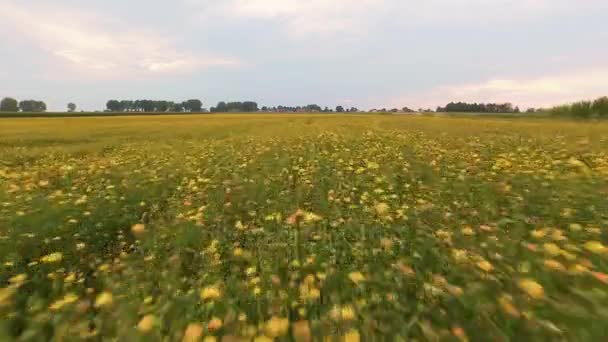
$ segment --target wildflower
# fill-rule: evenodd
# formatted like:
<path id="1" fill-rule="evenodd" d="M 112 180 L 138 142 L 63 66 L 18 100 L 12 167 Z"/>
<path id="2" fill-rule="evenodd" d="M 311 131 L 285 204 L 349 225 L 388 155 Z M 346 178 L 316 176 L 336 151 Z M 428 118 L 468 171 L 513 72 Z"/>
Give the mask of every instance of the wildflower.
<path id="1" fill-rule="evenodd" d="M 19 274 L 12 277 L 8 280 L 9 284 L 14 287 L 20 287 L 27 279 L 27 274 L 21 273 L 23 274 Z"/>
<path id="2" fill-rule="evenodd" d="M 380 241 L 380 243 L 383 249 L 386 250 L 391 250 L 394 244 L 393 240 L 386 238 L 382 238 Z"/>
<path id="3" fill-rule="evenodd" d="M 352 306 L 343 306 L 340 311 L 341 316 L 343 320 L 348 321 L 355 319 L 356 315 L 354 310 Z"/>
<path id="4" fill-rule="evenodd" d="M 308 321 L 301 321 L 294 323 L 292 326 L 293 336 L 296 342 L 308 342 L 312 341 L 312 339 L 310 327 Z"/>
<path id="5" fill-rule="evenodd" d="M 142 236 L 145 232 L 145 225 L 140 223 L 136 224 L 131 227 L 131 232 L 137 237 L 138 237 Z"/>
<path id="6" fill-rule="evenodd" d="M 471 236 L 475 235 L 475 233 L 471 227 L 466 227 L 461 230 L 461 233 L 466 236 Z"/>
<path id="7" fill-rule="evenodd" d="M 381 216 L 386 216 L 388 213 L 390 209 L 389 205 L 385 203 L 382 202 L 375 205 L 374 208 L 376 215 Z"/>
<path id="8" fill-rule="evenodd" d="M 274 338 L 284 336 L 288 333 L 289 327 L 289 321 L 287 318 L 273 317 L 266 323 L 265 331 L 267 336 Z"/>
<path id="9" fill-rule="evenodd" d="M 49 254 L 42 257 L 40 260 L 43 263 L 56 263 L 60 262 L 63 258 L 63 254 L 60 252 L 56 252 Z"/>
<path id="10" fill-rule="evenodd" d="M 508 295 L 504 294 L 499 298 L 499 303 L 502 310 L 507 314 L 514 317 L 519 317 L 521 316 L 520 312 L 516 309 L 512 302 L 512 297 Z"/>
<path id="11" fill-rule="evenodd" d="M 240 220 L 235 223 L 235 227 L 236 229 L 241 231 L 246 229 L 247 228 L 243 225 L 242 220 L 241 222 Z"/>
<path id="12" fill-rule="evenodd" d="M 544 266 L 549 269 L 551 270 L 558 271 L 562 272 L 567 270 L 566 269 L 565 266 L 561 263 L 555 260 L 550 259 L 544 261 Z"/>
<path id="13" fill-rule="evenodd" d="M 200 293 L 200 298 L 204 301 L 212 300 L 210 301 L 212 301 L 217 299 L 221 297 L 221 292 L 217 287 L 213 286 L 208 286 L 210 287 L 205 287 Z"/>
<path id="14" fill-rule="evenodd" d="M 365 276 L 360 272 L 350 272 L 348 276 L 351 281 L 356 284 L 358 284 L 363 281 L 365 281 Z"/>
<path id="15" fill-rule="evenodd" d="M 358 331 L 354 329 L 352 329 L 348 331 L 342 336 L 342 341 L 345 342 L 359 342 L 360 340 L 360 335 Z"/>
<path id="16" fill-rule="evenodd" d="M 113 297 L 111 292 L 106 291 L 104 292 L 103 292 L 97 296 L 94 305 L 94 307 L 99 308 L 107 307 L 112 305 L 113 301 Z"/>
<path id="17" fill-rule="evenodd" d="M 599 272 L 592 272 L 591 274 L 597 279 L 606 284 L 608 284 L 608 274 L 603 273 Z"/>
<path id="18" fill-rule="evenodd" d="M 153 315 L 149 314 L 145 316 L 139 321 L 139 322 L 137 326 L 137 330 L 142 333 L 146 334 L 150 332 L 153 328 L 156 322 L 156 317 Z"/>
<path id="19" fill-rule="evenodd" d="M 193 323 L 192 323 L 187 326 L 183 337 L 182 342 L 193 342 L 200 341 L 201 338 L 203 334 L 203 328 L 201 324 Z"/>
<path id="20" fill-rule="evenodd" d="M 595 241 L 589 241 L 585 243 L 584 248 L 591 252 L 595 254 L 602 254 L 606 252 L 608 248 L 604 246 L 601 242 Z"/>
<path id="21" fill-rule="evenodd" d="M 561 251 L 560 247 L 553 243 L 547 243 L 543 244 L 543 250 L 548 254 L 553 256 L 557 256 L 559 255 Z"/>
<path id="22" fill-rule="evenodd" d="M 79 299 L 78 296 L 72 293 L 68 293 L 61 299 L 56 301 L 50 305 L 49 309 L 53 311 L 55 311 L 59 310 L 66 305 L 76 302 Z"/>
<path id="23" fill-rule="evenodd" d="M 223 324 L 222 320 L 216 317 L 213 317 L 209 322 L 207 325 L 207 327 L 210 332 L 214 332 L 220 329 L 223 325 Z"/>
<path id="24" fill-rule="evenodd" d="M 518 282 L 518 284 L 519 288 L 531 297 L 535 299 L 539 299 L 543 297 L 544 297 L 544 290 L 542 286 L 538 283 L 535 281 L 531 279 L 523 279 Z"/>
<path id="25" fill-rule="evenodd" d="M 492 264 L 485 260 L 480 260 L 482 261 L 477 262 L 477 267 L 486 272 L 490 272 L 490 271 L 494 270 L 494 268 Z"/>

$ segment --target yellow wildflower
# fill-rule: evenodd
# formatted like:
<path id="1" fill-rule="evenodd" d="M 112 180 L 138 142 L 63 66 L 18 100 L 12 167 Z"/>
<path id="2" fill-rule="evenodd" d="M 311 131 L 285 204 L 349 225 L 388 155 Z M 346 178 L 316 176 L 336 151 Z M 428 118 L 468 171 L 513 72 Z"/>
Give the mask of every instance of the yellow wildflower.
<path id="1" fill-rule="evenodd" d="M 360 272 L 352 272 L 349 274 L 349 278 L 353 283 L 358 284 L 363 281 L 365 281 L 365 276 Z"/>
<path id="2" fill-rule="evenodd" d="M 66 305 L 76 302 L 78 300 L 78 296 L 72 293 L 67 293 L 63 298 L 56 301 L 50 305 L 49 309 L 53 311 L 56 311 L 60 309 Z"/>
<path id="3" fill-rule="evenodd" d="M 595 254 L 602 254 L 606 252 L 608 248 L 604 246 L 601 242 L 597 241 L 589 241 L 585 243 L 584 248 L 591 252 Z"/>
<path id="4" fill-rule="evenodd" d="M 113 301 L 113 297 L 111 292 L 106 291 L 101 293 L 96 297 L 96 299 L 94 305 L 94 307 L 99 308 L 107 307 L 112 305 Z"/>
<path id="5" fill-rule="evenodd" d="M 203 326 L 200 324 L 192 323 L 187 326 L 183 337 L 182 342 L 195 342 L 200 341 L 201 338 L 203 334 Z"/>
<path id="6" fill-rule="evenodd" d="M 210 332 L 214 332 L 220 329 L 223 325 L 223 324 L 222 320 L 216 317 L 213 317 L 209 322 L 207 325 L 207 327 Z"/>
<path id="7" fill-rule="evenodd" d="M 143 235 L 145 232 L 145 225 L 140 223 L 139 223 L 132 226 L 131 231 L 133 234 L 134 235 L 138 237 Z"/>
<path id="8" fill-rule="evenodd" d="M 360 335 L 358 331 L 354 329 L 352 329 L 348 331 L 342 336 L 342 342 L 359 342 L 360 340 Z"/>
<path id="9" fill-rule="evenodd" d="M 63 254 L 60 252 L 56 252 L 43 256 L 40 260 L 41 262 L 46 263 L 56 263 L 60 262 L 63 258 Z"/>
<path id="10" fill-rule="evenodd" d="M 142 333 L 146 334 L 150 332 L 153 328 L 156 322 L 156 318 L 154 315 L 148 314 L 143 317 L 139 322 L 137 326 L 137 330 Z"/>
<path id="11" fill-rule="evenodd" d="M 560 255 L 561 251 L 560 247 L 553 243 L 547 243 L 543 244 L 543 250 L 548 254 L 552 256 L 556 256 Z"/>
<path id="12" fill-rule="evenodd" d="M 531 279 L 526 278 L 519 281 L 518 284 L 519 288 L 526 293 L 531 297 L 535 299 L 540 299 L 540 298 L 544 297 L 544 290 L 542 286 L 537 282 Z"/>
<path id="13" fill-rule="evenodd" d="M 494 270 L 494 268 L 492 264 L 485 260 L 480 260 L 482 261 L 477 262 L 477 267 L 486 272 L 490 272 Z"/>
<path id="14" fill-rule="evenodd" d="M 378 216 L 386 216 L 388 213 L 390 209 L 389 205 L 386 203 L 379 203 L 374 206 L 375 212 Z"/>
<path id="15" fill-rule="evenodd" d="M 275 338 L 279 337 L 284 336 L 288 333 L 289 327 L 289 320 L 286 318 L 272 317 L 266 324 L 265 331 L 267 336 Z"/>
<path id="16" fill-rule="evenodd" d="M 215 300 L 221 297 L 221 292 L 217 287 L 213 286 L 208 286 L 210 287 L 205 287 L 200 293 L 200 297 L 203 301 L 214 300 Z"/>

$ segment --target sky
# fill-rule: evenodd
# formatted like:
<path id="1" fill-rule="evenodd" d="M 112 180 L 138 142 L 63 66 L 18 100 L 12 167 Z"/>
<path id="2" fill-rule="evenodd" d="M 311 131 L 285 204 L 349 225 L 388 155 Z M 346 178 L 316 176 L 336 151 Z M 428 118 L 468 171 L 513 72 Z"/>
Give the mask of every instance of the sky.
<path id="1" fill-rule="evenodd" d="M 74 102 L 83 110 L 103 110 L 108 99 L 160 99 L 180 101 L 192 98 L 200 98 L 208 108 L 220 101 L 254 100 L 261 105 L 290 105 L 353 106 L 363 109 L 387 107 L 434 108 L 452 101 L 485 102 L 511 102 L 523 108 L 547 106 L 608 95 L 608 0 L 175 0 L 171 1 L 151 0 L 0 0 L 0 96 L 44 100 L 52 111 L 64 111 L 68 102 Z"/>

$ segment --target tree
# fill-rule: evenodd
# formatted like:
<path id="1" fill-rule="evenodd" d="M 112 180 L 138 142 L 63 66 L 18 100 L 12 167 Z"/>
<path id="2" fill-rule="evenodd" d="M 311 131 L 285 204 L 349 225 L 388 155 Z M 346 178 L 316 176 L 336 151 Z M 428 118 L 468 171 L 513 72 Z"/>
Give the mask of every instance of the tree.
<path id="1" fill-rule="evenodd" d="M 77 107 L 76 104 L 72 103 L 68 103 L 67 108 L 68 108 L 68 112 L 75 112 Z"/>
<path id="2" fill-rule="evenodd" d="M 222 101 L 218 103 L 216 107 L 216 111 L 221 113 L 223 112 L 227 112 L 227 103 Z"/>
<path id="3" fill-rule="evenodd" d="M 203 104 L 200 100 L 196 99 L 191 99 L 184 102 L 183 106 L 186 112 L 200 112 L 202 109 Z"/>
<path id="4" fill-rule="evenodd" d="M 607 117 L 608 115 L 608 97 L 601 97 L 593 102 L 592 106 L 592 110 L 594 114 L 600 117 Z"/>
<path id="5" fill-rule="evenodd" d="M 245 112 L 257 112 L 258 110 L 258 105 L 256 102 L 250 101 L 244 101 L 242 105 L 242 111 Z"/>
<path id="6" fill-rule="evenodd" d="M 335 111 L 338 112 L 344 112 L 344 108 L 341 106 L 337 106 Z"/>
<path id="7" fill-rule="evenodd" d="M 109 100 L 108 102 L 107 100 L 106 106 L 107 110 L 114 112 L 116 112 L 120 111 L 121 107 L 121 103 L 117 100 Z"/>
<path id="8" fill-rule="evenodd" d="M 0 111 L 5 112 L 17 112 L 19 109 L 18 105 L 18 101 L 14 98 L 6 97 L 7 98 L 3 98 L 0 102 Z"/>
<path id="9" fill-rule="evenodd" d="M 24 100 L 20 102 L 19 103 L 19 108 L 24 112 L 42 112 L 46 111 L 47 107 L 45 103 L 41 101 L 33 100 Z"/>

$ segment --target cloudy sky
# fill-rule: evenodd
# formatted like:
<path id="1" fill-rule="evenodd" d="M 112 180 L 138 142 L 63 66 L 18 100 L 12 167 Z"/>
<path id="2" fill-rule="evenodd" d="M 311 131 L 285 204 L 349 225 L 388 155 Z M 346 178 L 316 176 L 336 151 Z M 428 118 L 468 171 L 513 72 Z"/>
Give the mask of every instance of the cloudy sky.
<path id="1" fill-rule="evenodd" d="M 0 0 L 0 95 L 45 100 L 52 110 L 63 110 L 71 100 L 86 110 L 103 109 L 107 98 L 126 99 L 144 98 L 178 100 L 200 97 L 208 108 L 221 100 L 254 100 L 263 105 L 299 105 L 317 103 L 323 106 L 392 107 L 435 107 L 451 101 L 512 102 L 524 107 L 548 105 L 608 95 L 608 0 L 176 0 L 172 1 L 150 0 Z"/>

